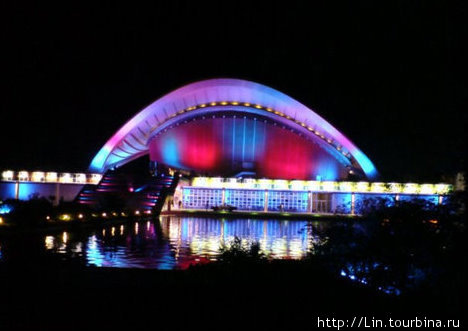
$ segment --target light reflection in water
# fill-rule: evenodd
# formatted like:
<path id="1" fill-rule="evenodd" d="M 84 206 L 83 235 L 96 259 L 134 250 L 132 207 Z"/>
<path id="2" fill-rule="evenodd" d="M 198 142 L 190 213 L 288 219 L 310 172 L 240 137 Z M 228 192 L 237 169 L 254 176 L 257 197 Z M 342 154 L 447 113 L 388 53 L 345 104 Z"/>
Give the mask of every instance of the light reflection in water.
<path id="1" fill-rule="evenodd" d="M 261 250 L 265 253 L 277 258 L 301 258 L 307 253 L 313 243 L 310 233 L 305 230 L 307 222 L 303 221 L 287 222 L 283 221 L 249 220 L 225 220 L 186 218 L 169 219 L 162 219 L 161 224 L 163 233 L 167 235 L 171 243 L 176 247 L 183 250 L 188 242 L 192 254 L 204 256 L 217 256 L 222 243 L 228 244 L 233 241 L 235 237 L 241 238 L 246 246 L 254 242 L 259 242 Z"/>
<path id="2" fill-rule="evenodd" d="M 45 245 L 46 249 L 50 249 L 49 250 L 54 248 L 54 246 L 55 238 L 52 236 L 46 236 L 45 241 Z"/>
<path id="3" fill-rule="evenodd" d="M 133 232 L 125 231 L 125 226 L 121 225 L 118 232 L 114 226 L 86 234 L 70 233 L 65 232 L 60 236 L 45 236 L 45 248 L 54 253 L 59 253 L 71 258 L 78 256 L 84 259 L 87 264 L 105 267 L 151 268 L 164 269 L 185 268 L 194 263 L 201 260 L 215 260 L 219 253 L 220 247 L 224 244 L 228 245 L 237 237 L 241 238 L 244 246 L 254 242 L 258 242 L 263 253 L 275 258 L 297 259 L 304 257 L 313 246 L 316 239 L 310 230 L 310 222 L 304 221 L 259 220 L 239 219 L 226 220 L 222 219 L 211 219 L 184 217 L 163 217 L 152 222 L 148 221 L 142 229 L 136 221 Z M 111 236 L 105 236 L 110 232 Z"/>

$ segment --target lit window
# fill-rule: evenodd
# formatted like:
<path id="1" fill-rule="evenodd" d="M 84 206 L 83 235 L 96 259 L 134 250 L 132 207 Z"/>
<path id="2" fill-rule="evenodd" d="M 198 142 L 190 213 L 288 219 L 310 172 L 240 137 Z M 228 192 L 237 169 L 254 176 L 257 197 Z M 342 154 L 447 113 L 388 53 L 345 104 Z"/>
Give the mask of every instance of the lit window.
<path id="1" fill-rule="evenodd" d="M 14 172 L 10 170 L 7 170 L 2 172 L 2 179 L 5 180 L 9 180 L 9 181 L 13 180 L 14 176 Z"/>

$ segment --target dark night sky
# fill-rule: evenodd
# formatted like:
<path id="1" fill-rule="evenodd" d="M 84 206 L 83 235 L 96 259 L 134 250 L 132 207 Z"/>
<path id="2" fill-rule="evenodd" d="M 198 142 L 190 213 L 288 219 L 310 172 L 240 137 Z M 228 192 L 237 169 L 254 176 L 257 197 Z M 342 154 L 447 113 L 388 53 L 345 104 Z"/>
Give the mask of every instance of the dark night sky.
<path id="1" fill-rule="evenodd" d="M 199 0 L 183 3 L 169 1 L 158 7 L 118 6 L 111 4 L 107 7 L 63 7 L 4 3 L 2 10 L 2 85 L 0 138 L 2 142 L 0 168 L 82 171 L 86 169 L 92 157 L 113 133 L 140 109 L 171 90 L 193 81 L 217 77 L 231 77 L 251 80 L 276 88 L 312 108 L 344 133 L 372 159 L 386 180 L 439 180 L 441 176 L 463 169 L 465 160 L 465 128 L 466 80 L 459 67 L 466 59 L 461 46 L 466 27 L 460 24 L 467 11 L 453 3 L 438 1 L 389 1 L 384 7 L 379 1 L 359 2 L 328 2 L 312 6 L 288 1 L 277 5 L 241 5 L 231 1 L 232 6 L 201 6 Z"/>

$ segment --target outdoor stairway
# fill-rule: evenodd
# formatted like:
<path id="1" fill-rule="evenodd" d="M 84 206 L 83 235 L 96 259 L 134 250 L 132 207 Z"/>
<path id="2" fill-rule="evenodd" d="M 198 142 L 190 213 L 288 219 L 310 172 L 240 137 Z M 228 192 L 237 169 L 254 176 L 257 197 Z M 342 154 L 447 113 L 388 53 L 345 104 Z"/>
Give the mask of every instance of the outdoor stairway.
<path id="1" fill-rule="evenodd" d="M 150 211 L 160 212 L 162 208 L 167 195 L 172 193 L 177 185 L 179 176 L 160 175 L 162 176 L 144 178 L 141 185 L 135 185 L 134 181 L 129 179 L 127 176 L 110 171 L 105 174 L 97 186 L 89 184 L 85 185 L 75 199 L 76 202 L 93 207 L 98 207 L 100 200 L 107 195 L 116 194 L 122 197 L 127 208 L 141 210 L 141 212 Z"/>
<path id="2" fill-rule="evenodd" d="M 102 178 L 98 185 L 86 184 L 82 189 L 75 199 L 77 203 L 93 206 L 97 205 L 99 201 L 99 197 L 104 193 L 120 193 L 128 190 L 127 180 L 123 177 L 113 172 L 107 172 Z"/>
<path id="3" fill-rule="evenodd" d="M 158 212 L 160 212 L 163 206 L 165 200 L 168 194 L 175 189 L 176 184 L 177 185 L 176 181 L 173 176 L 166 176 L 162 177 L 158 176 L 159 177 L 151 177 L 147 184 L 135 190 L 133 194 L 138 206 L 144 211 L 151 210 Z"/>

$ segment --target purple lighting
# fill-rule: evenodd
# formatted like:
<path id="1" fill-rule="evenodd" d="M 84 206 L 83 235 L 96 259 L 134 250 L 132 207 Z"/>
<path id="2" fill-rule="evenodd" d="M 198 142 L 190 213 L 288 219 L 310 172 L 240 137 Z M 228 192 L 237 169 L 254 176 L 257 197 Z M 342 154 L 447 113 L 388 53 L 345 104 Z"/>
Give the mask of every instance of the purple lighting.
<path id="1" fill-rule="evenodd" d="M 240 116 L 248 115 L 253 116 L 257 115 L 296 131 L 300 135 L 307 137 L 331 155 L 344 166 L 362 173 L 366 177 L 370 179 L 377 177 L 377 172 L 371 161 L 347 138 L 323 118 L 307 107 L 283 93 L 263 85 L 253 82 L 235 79 L 212 79 L 189 84 L 169 93 L 148 106 L 131 119 L 111 137 L 94 158 L 90 166 L 91 171 L 102 173 L 108 169 L 120 166 L 148 153 L 150 149 L 150 142 L 160 133 L 173 127 L 197 117 L 210 116 L 226 112 Z M 179 140 L 167 140 L 167 148 L 159 153 L 157 160 L 152 152 L 151 159 L 155 161 L 166 162 L 176 167 L 182 161 L 185 156 L 178 153 L 182 150 L 194 151 L 196 146 L 185 146 L 181 149 Z M 207 138 L 205 142 L 208 159 L 199 159 L 195 154 L 191 168 L 195 170 L 205 170 L 213 165 L 208 162 L 219 162 L 217 154 L 219 150 L 212 147 L 214 142 Z M 325 172 L 336 170 L 325 166 Z M 260 133 L 251 131 L 247 137 Z M 242 147 L 241 153 L 246 153 L 246 148 Z M 321 177 L 331 177 L 326 172 Z"/>

